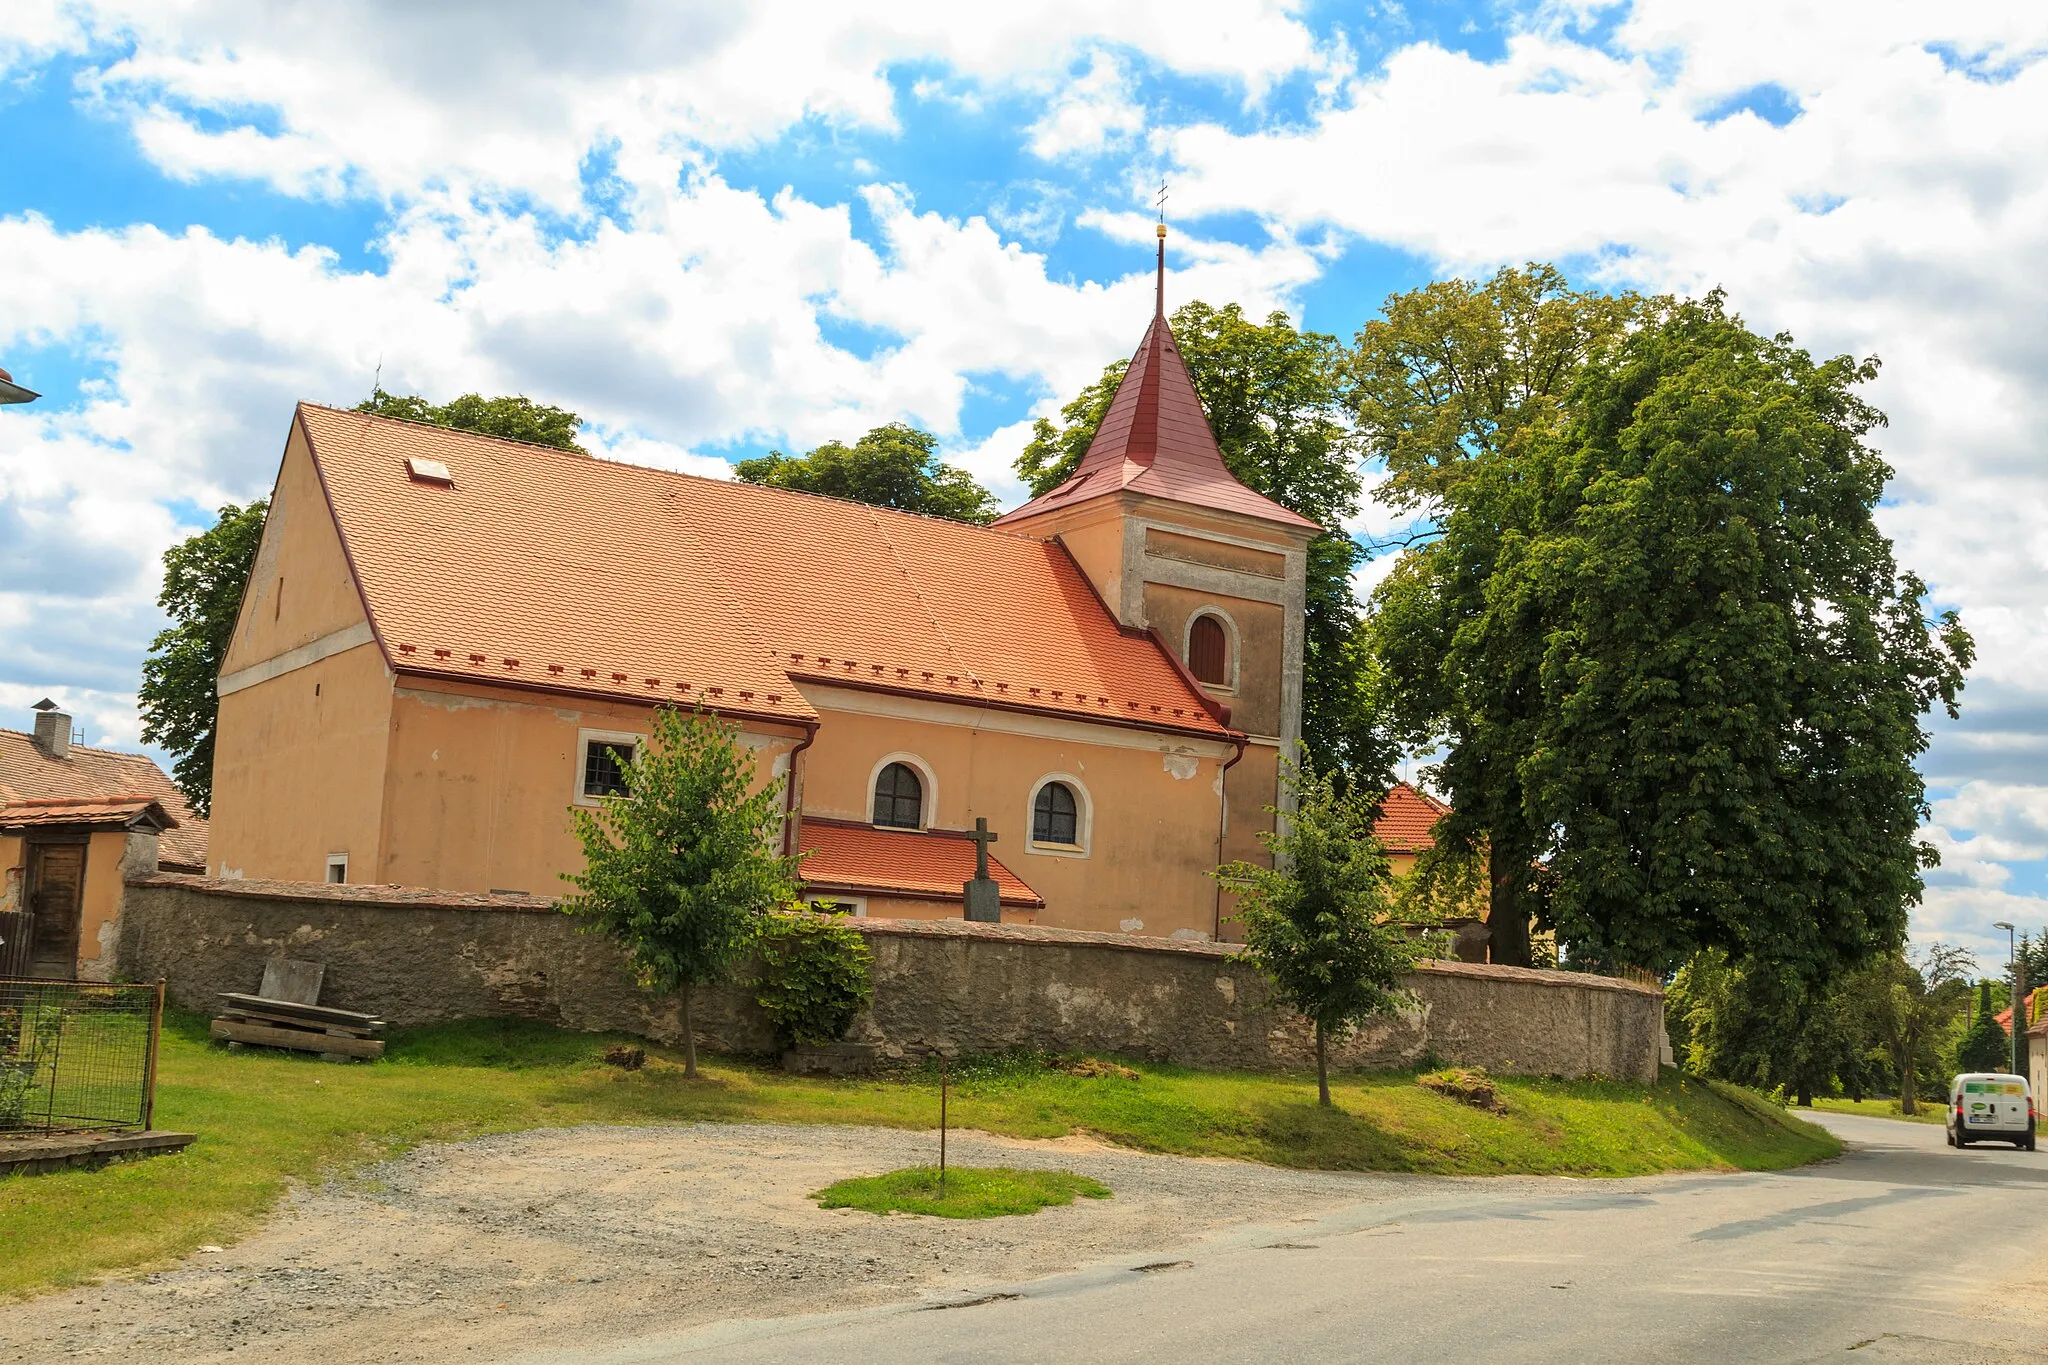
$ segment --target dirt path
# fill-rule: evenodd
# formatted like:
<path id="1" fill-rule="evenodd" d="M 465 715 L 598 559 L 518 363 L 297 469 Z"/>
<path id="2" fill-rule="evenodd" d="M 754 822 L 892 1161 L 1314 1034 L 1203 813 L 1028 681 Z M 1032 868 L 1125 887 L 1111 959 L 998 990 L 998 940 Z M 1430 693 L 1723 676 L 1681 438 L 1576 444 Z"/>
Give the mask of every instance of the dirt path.
<path id="1" fill-rule="evenodd" d="M 1118 1254 L 1173 1246 L 1230 1224 L 1300 1221 L 1337 1206 L 1414 1191 L 1416 1178 L 1284 1171 L 1240 1163 L 1147 1156 L 1085 1142 L 1029 1143 L 981 1135 L 956 1134 L 951 1153 L 958 1163 L 1068 1168 L 1105 1181 L 1116 1196 L 1021 1217 L 968 1221 L 820 1211 L 806 1195 L 838 1179 L 932 1160 L 934 1136 L 893 1130 L 758 1125 L 541 1130 L 426 1148 L 293 1198 L 265 1232 L 222 1253 L 201 1253 L 170 1272 L 11 1306 L 0 1318 L 0 1361 L 98 1360 L 167 1362 L 492 1360 L 545 1346 L 597 1342 L 722 1320 L 853 1308 L 1058 1271 Z"/>

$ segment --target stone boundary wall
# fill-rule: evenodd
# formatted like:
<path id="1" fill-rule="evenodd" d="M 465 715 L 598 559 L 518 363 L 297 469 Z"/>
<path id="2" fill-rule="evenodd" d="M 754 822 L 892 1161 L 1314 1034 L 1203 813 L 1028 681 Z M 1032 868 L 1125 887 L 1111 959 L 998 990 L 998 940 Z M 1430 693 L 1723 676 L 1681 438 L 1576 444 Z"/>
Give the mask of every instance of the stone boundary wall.
<path id="1" fill-rule="evenodd" d="M 580 1030 L 618 1030 L 672 1043 L 680 1038 L 679 1009 L 636 989 L 609 940 L 582 933 L 546 899 L 520 895 L 477 895 L 349 885 L 217 880 L 161 872 L 129 881 L 121 923 L 120 972 L 131 979 L 165 978 L 174 1004 L 213 1009 L 219 992 L 255 990 L 265 959 L 280 952 L 326 964 L 323 1004 L 372 1013 L 399 1025 L 516 1015 Z M 869 938 L 875 957 L 873 1003 L 848 1040 L 886 1059 L 1023 1047 L 1116 1054 L 1209 1068 L 1292 1071 L 1313 1066 L 1312 1029 L 1298 1013 L 1271 1005 L 1265 982 L 1227 945 L 957 920 L 904 921 L 848 919 Z M 1451 962 L 1426 962 L 1408 979 L 1415 1007 L 1356 1032 L 1333 1051 L 1334 1065 L 1393 1069 L 1435 1058 L 1505 1073 L 1655 1081 L 1662 1028 L 1662 992 L 1653 987 L 1592 975 Z M 737 988 L 699 992 L 694 1008 L 700 1046 L 735 1054 L 770 1054 L 775 1044 L 765 1015 Z"/>

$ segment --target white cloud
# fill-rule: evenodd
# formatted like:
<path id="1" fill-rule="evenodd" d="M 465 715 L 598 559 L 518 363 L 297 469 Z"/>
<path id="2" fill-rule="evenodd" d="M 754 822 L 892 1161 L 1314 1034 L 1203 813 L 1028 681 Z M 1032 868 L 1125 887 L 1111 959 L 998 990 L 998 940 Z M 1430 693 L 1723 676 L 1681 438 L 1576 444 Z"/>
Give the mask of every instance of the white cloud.
<path id="1" fill-rule="evenodd" d="M 1028 130 L 1030 151 L 1041 159 L 1097 155 L 1133 136 L 1145 125 L 1145 112 L 1130 95 L 1127 73 L 1114 56 L 1098 51 L 1091 54 L 1087 70 L 1065 84 L 1039 121 Z"/>
<path id="2" fill-rule="evenodd" d="M 679 145 L 714 151 L 768 141 L 804 119 L 879 130 L 896 126 L 891 69 L 905 62 L 939 66 L 965 84 L 1035 84 L 1063 72 L 1085 49 L 1127 46 L 1178 72 L 1230 81 L 1253 99 L 1286 74 L 1322 64 L 1309 33 L 1284 3 L 1094 3 L 1060 0 L 1019 8 L 905 0 L 884 7 L 773 0 L 752 4 L 650 0 L 572 10 L 534 3 L 390 6 L 357 0 L 283 7 L 252 0 L 91 0 L 73 5 L 37 0 L 2 60 L 23 62 L 63 47 L 101 61 L 88 80 L 108 110 L 136 124 L 146 152 L 173 175 L 246 174 L 291 193 L 339 193 L 345 185 L 400 199 L 439 186 L 528 195 L 563 212 L 578 205 L 578 164 L 592 148 L 617 141 L 622 155 L 644 163 Z M 926 74 L 912 87 L 923 98 L 948 92 L 951 84 Z"/>

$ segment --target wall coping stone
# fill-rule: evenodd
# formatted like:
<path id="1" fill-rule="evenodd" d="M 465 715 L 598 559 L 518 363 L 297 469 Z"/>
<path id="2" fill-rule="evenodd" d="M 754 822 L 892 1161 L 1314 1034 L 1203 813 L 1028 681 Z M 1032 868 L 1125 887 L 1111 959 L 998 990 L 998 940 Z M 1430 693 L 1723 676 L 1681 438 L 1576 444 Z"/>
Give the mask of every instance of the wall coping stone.
<path id="1" fill-rule="evenodd" d="M 170 887 L 258 900 L 327 903 L 428 910 L 479 910 L 520 914 L 557 914 L 557 903 L 550 898 L 518 892 L 466 893 L 405 886 L 248 879 L 223 879 L 158 871 L 128 878 L 128 885 Z M 847 917 L 846 925 L 869 936 L 1052 944 L 1130 952 L 1206 957 L 1222 962 L 1240 957 L 1244 945 L 1015 924 L 1000 924 L 951 919 L 924 920 Z M 1653 985 L 1587 973 L 1423 958 L 1412 965 L 1416 974 L 1510 981 L 1563 988 L 1613 991 L 1661 998 L 1665 992 Z"/>

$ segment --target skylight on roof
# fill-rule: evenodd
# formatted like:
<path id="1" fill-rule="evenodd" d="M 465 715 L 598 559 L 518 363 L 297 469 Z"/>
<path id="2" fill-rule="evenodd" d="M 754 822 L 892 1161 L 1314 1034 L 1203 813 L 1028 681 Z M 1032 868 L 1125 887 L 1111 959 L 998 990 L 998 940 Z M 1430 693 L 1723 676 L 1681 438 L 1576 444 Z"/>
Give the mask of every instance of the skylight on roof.
<path id="1" fill-rule="evenodd" d="M 452 473 L 444 462 L 413 456 L 407 458 L 407 465 L 410 476 L 416 481 L 452 487 L 453 481 Z"/>

